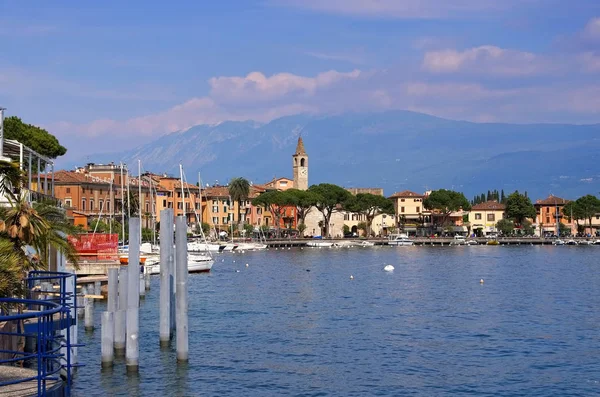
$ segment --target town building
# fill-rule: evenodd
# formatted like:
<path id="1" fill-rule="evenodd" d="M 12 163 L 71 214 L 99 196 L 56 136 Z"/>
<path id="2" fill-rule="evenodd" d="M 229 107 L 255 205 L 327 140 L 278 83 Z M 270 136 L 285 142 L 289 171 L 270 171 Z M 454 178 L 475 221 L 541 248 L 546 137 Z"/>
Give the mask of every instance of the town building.
<path id="1" fill-rule="evenodd" d="M 563 207 L 570 201 L 550 194 L 546 199 L 537 200 L 534 204 L 536 211 L 536 218 L 537 230 L 541 231 L 541 236 L 557 234 L 558 232 L 557 228 L 559 222 L 566 226 L 568 228 L 574 233 L 577 231 L 574 222 L 570 222 L 568 218 L 563 215 Z"/>
<path id="2" fill-rule="evenodd" d="M 404 191 L 395 193 L 388 198 L 393 201 L 395 212 L 395 217 L 396 225 L 401 231 L 410 235 L 423 235 L 431 233 L 430 229 L 432 225 L 432 212 L 424 209 L 423 205 L 424 195 L 407 190 Z"/>
<path id="3" fill-rule="evenodd" d="M 155 202 L 153 211 L 146 206 L 146 213 L 154 213 L 157 222 L 160 222 L 160 212 L 164 209 L 173 208 L 175 217 L 185 215 L 188 225 L 193 226 L 200 222 L 200 215 L 202 212 L 201 205 L 200 188 L 195 185 L 181 182 L 180 178 L 171 176 L 146 173 L 142 176 L 142 180 L 151 183 L 155 190 Z M 152 201 L 149 206 L 152 206 Z"/>
<path id="4" fill-rule="evenodd" d="M 505 214 L 506 206 L 503 204 L 496 201 L 489 201 L 474 205 L 468 215 L 468 219 L 471 231 L 478 236 L 484 236 L 493 235 L 497 233 L 496 225 L 498 221 L 505 218 Z"/>
<path id="5" fill-rule="evenodd" d="M 293 179 L 290 179 L 285 177 L 281 177 L 279 178 L 275 178 L 272 180 L 264 184 L 265 188 L 268 190 L 276 190 L 283 191 L 294 188 L 295 184 Z"/>

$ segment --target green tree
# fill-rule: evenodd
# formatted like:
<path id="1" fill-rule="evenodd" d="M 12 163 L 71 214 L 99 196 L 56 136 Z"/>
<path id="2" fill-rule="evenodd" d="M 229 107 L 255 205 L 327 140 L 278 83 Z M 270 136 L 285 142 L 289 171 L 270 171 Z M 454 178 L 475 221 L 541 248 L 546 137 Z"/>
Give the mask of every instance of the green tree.
<path id="1" fill-rule="evenodd" d="M 316 205 L 318 197 L 314 192 L 295 189 L 290 189 L 286 191 L 290 198 L 295 204 L 298 217 L 298 223 L 304 223 L 306 216 L 315 205 Z"/>
<path id="2" fill-rule="evenodd" d="M 592 233 L 592 219 L 596 214 L 600 213 L 600 200 L 596 196 L 590 195 L 585 196 L 581 197 L 576 200 L 576 205 L 579 209 L 581 218 L 587 220 L 590 229 L 588 233 Z"/>
<path id="3" fill-rule="evenodd" d="M 466 198 L 463 193 L 444 189 L 432 191 L 424 200 L 423 204 L 426 209 L 439 211 L 443 215 L 442 225 L 446 224 L 449 216 L 452 212 L 460 210 L 460 209 L 468 211 L 471 207 L 469 202 Z"/>
<path id="4" fill-rule="evenodd" d="M 303 223 L 299 223 L 297 227 L 297 228 L 299 232 L 302 237 L 304 236 L 304 231 L 305 231 L 307 227 L 306 224 Z"/>
<path id="5" fill-rule="evenodd" d="M 331 215 L 338 210 L 338 206 L 341 209 L 352 196 L 348 191 L 339 186 L 333 184 L 323 183 L 316 185 L 312 185 L 309 189 L 309 191 L 315 194 L 317 199 L 315 205 L 315 206 L 322 214 L 324 219 L 323 224 L 325 236 L 329 236 L 329 230 Z"/>
<path id="6" fill-rule="evenodd" d="M 349 234 L 351 230 L 349 226 L 345 224 L 343 226 L 343 231 L 344 235 L 345 235 Z"/>
<path id="7" fill-rule="evenodd" d="M 509 219 L 500 219 L 496 224 L 496 229 L 502 233 L 502 234 L 507 236 L 512 234 L 515 228 L 515 225 L 513 221 Z"/>
<path id="8" fill-rule="evenodd" d="M 367 235 L 371 235 L 372 222 L 377 215 L 384 214 L 394 214 L 395 212 L 393 201 L 383 196 L 366 193 L 360 193 L 346 201 L 346 209 L 348 210 L 365 216 L 367 228 Z"/>
<path id="9" fill-rule="evenodd" d="M 535 208 L 528 197 L 525 195 L 515 191 L 507 197 L 506 204 L 506 210 L 507 218 L 512 219 L 517 225 L 521 225 L 525 219 L 530 218 L 534 220 L 536 216 L 536 212 Z"/>
<path id="10" fill-rule="evenodd" d="M 245 237 L 252 237 L 252 235 L 254 231 L 254 226 L 250 224 L 246 223 L 248 224 L 244 224 Z"/>
<path id="11" fill-rule="evenodd" d="M 568 226 L 561 222 L 559 224 L 559 235 L 562 236 L 566 236 L 571 234 L 571 230 Z M 579 227 L 578 228 L 579 230 Z"/>
<path id="12" fill-rule="evenodd" d="M 294 199 L 284 191 L 268 191 L 259 195 L 259 196 L 252 200 L 253 205 L 262 207 L 269 210 L 273 216 L 277 232 L 277 237 L 280 237 L 280 226 L 282 218 L 285 214 L 287 206 L 294 205 Z"/>
<path id="13" fill-rule="evenodd" d="M 238 205 L 238 230 L 241 229 L 242 220 L 241 220 L 242 202 L 246 200 L 249 196 L 250 190 L 250 184 L 248 180 L 244 178 L 240 177 L 236 177 L 231 180 L 228 188 L 230 197 L 233 201 L 237 201 Z"/>
<path id="14" fill-rule="evenodd" d="M 15 116 L 4 119 L 5 138 L 16 140 L 45 156 L 53 159 L 63 155 L 67 152 L 67 149 L 60 144 L 56 137 L 51 134 L 47 131 L 39 127 L 29 124 L 23 123 L 21 119 Z"/>
<path id="15" fill-rule="evenodd" d="M 368 238 L 367 230 L 368 232 L 368 226 L 366 222 L 359 222 L 357 225 L 357 229 L 363 231 L 367 236 Z"/>
<path id="16" fill-rule="evenodd" d="M 526 236 L 531 236 L 535 234 L 535 228 L 532 223 L 532 222 L 528 220 L 524 220 L 521 225 L 523 234 L 528 235 Z"/>

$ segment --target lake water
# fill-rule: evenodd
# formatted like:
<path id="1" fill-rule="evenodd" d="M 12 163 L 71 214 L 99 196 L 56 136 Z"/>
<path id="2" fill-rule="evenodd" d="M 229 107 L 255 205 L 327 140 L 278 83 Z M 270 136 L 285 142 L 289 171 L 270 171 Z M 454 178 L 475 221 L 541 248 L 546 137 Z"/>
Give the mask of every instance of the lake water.
<path id="1" fill-rule="evenodd" d="M 177 366 L 174 349 L 160 350 L 158 339 L 159 276 L 153 276 L 151 288 L 141 306 L 140 375 L 127 377 L 123 358 L 110 371 L 100 370 L 100 328 L 91 334 L 80 329 L 81 341 L 87 345 L 79 355 L 87 366 L 79 369 L 74 386 L 75 396 L 115 395 L 210 396 L 399 396 L 408 395 L 431 396 L 451 395 L 504 396 L 573 396 L 600 395 L 600 247 L 507 246 L 481 246 L 473 247 L 383 247 L 340 249 L 299 249 L 218 255 L 212 273 L 189 276 L 190 362 Z M 105 304 L 96 305 L 97 324 Z M 382 270 L 387 263 L 396 267 L 391 274 Z"/>

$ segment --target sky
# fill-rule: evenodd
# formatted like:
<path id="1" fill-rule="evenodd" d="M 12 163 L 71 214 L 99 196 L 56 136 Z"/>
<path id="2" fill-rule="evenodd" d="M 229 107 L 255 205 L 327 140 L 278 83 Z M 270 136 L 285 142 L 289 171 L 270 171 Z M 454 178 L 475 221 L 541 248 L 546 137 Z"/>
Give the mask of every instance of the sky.
<path id="1" fill-rule="evenodd" d="M 592 0 L 239 0 L 162 2 L 149 0 L 87 2 L 75 1 L 29 2 L 0 0 L 0 40 L 3 54 L 0 58 L 0 106 L 7 108 L 6 113 L 50 130 L 69 150 L 69 156 L 121 150 L 172 132 L 199 124 L 248 119 L 266 122 L 278 117 L 300 113 L 327 114 L 407 109 L 452 119 L 482 122 L 549 123 L 600 123 L 600 1 Z"/>

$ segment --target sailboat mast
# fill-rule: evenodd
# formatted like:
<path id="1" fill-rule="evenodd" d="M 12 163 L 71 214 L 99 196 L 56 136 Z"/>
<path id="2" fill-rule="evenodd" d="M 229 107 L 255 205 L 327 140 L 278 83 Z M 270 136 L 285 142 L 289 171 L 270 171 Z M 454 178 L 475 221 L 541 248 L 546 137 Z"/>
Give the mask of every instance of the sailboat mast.
<path id="1" fill-rule="evenodd" d="M 183 179 L 183 168 L 181 164 L 179 165 L 180 169 L 180 177 L 182 201 L 182 207 L 183 215 L 186 216 L 185 205 L 185 201 Z M 187 224 L 187 219 L 186 222 Z"/>
<path id="2" fill-rule="evenodd" d="M 141 170 L 141 161 L 142 160 L 138 159 L 138 217 L 142 218 L 141 217 L 142 211 L 142 197 L 141 193 L 142 191 Z M 142 242 L 142 227 L 140 227 L 140 234 L 139 236 L 140 246 Z"/>
<path id="3" fill-rule="evenodd" d="M 125 243 L 125 210 L 124 205 L 125 201 L 124 194 L 124 181 L 123 168 L 123 164 L 121 161 L 120 165 L 121 177 L 120 181 L 121 189 L 121 210 L 122 216 L 121 214 L 122 224 L 122 236 L 123 246 Z"/>
<path id="4" fill-rule="evenodd" d="M 202 226 L 203 219 L 202 218 L 203 214 L 202 203 L 202 191 L 201 193 L 202 188 L 202 184 L 201 180 L 200 171 L 198 173 L 198 184 L 199 190 L 200 208 L 200 214 L 199 218 L 200 226 Z"/>
<path id="5" fill-rule="evenodd" d="M 109 204 L 110 205 L 109 220 L 109 234 L 112 234 L 112 227 L 113 209 L 113 205 Z M 113 185 L 114 177 L 113 177 L 110 182 L 109 198 L 109 202 L 110 204 L 113 200 Z"/>

